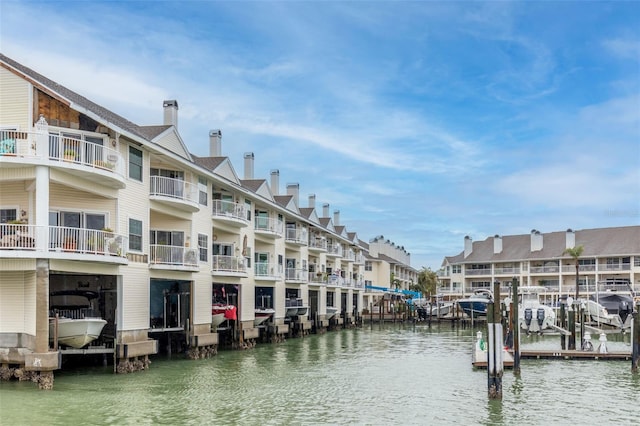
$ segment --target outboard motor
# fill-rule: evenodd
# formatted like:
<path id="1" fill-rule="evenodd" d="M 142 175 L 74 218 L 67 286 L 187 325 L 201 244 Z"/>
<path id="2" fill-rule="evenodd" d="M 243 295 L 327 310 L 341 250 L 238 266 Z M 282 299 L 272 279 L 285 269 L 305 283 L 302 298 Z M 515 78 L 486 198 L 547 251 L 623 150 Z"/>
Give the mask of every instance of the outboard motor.
<path id="1" fill-rule="evenodd" d="M 628 301 L 624 300 L 620 302 L 618 312 L 623 324 L 624 324 L 627 318 L 632 312 L 632 308 Z"/>
<path id="2" fill-rule="evenodd" d="M 545 312 L 544 308 L 541 308 L 541 307 L 537 309 L 537 321 L 539 328 L 539 332 L 543 331 L 542 330 L 545 317 Z"/>
<path id="3" fill-rule="evenodd" d="M 524 312 L 524 315 L 525 323 L 527 327 L 527 332 L 529 329 L 531 324 L 532 318 L 532 309 L 530 308 L 526 308 Z"/>

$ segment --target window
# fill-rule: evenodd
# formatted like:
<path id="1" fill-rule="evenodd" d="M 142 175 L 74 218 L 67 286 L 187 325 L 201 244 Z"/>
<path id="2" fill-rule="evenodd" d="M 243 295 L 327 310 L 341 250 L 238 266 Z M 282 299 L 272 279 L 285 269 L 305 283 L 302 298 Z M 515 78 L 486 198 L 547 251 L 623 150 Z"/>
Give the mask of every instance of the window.
<path id="1" fill-rule="evenodd" d="M 207 179 L 201 176 L 198 177 L 199 201 L 199 204 L 206 206 L 208 205 L 208 183 Z"/>
<path id="2" fill-rule="evenodd" d="M 461 273 L 462 271 L 461 265 L 457 264 L 458 265 L 453 265 L 451 266 L 453 274 L 454 273 Z"/>
<path id="3" fill-rule="evenodd" d="M 370 261 L 366 261 L 365 264 L 365 271 L 372 271 L 372 262 Z"/>
<path id="4" fill-rule="evenodd" d="M 0 223 L 7 223 L 11 221 L 17 220 L 17 209 L 0 209 Z"/>
<path id="5" fill-rule="evenodd" d="M 142 151 L 137 149 L 133 147 L 129 147 L 129 178 L 137 180 L 142 182 L 143 158 Z"/>
<path id="6" fill-rule="evenodd" d="M 249 221 L 251 221 L 251 201 L 247 199 L 245 199 L 246 218 Z"/>
<path id="7" fill-rule="evenodd" d="M 207 263 L 208 259 L 208 236 L 204 234 L 198 234 L 198 240 L 199 260 Z"/>
<path id="8" fill-rule="evenodd" d="M 129 219 L 129 250 L 142 251 L 142 221 L 137 220 L 133 219 Z"/>

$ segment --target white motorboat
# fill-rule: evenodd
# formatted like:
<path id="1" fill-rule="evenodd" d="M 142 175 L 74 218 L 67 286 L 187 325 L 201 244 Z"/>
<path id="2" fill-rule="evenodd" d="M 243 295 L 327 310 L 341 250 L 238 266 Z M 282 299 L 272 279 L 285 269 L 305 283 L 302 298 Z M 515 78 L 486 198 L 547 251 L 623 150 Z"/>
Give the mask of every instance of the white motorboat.
<path id="1" fill-rule="evenodd" d="M 338 314 L 338 310 L 336 307 L 328 306 L 326 308 L 326 319 L 328 320 L 332 318 Z"/>
<path id="2" fill-rule="evenodd" d="M 254 326 L 258 326 L 262 324 L 270 318 L 275 312 L 275 310 L 270 308 L 255 308 L 255 313 Z"/>
<path id="3" fill-rule="evenodd" d="M 216 330 L 225 320 L 237 320 L 237 309 L 235 305 L 233 305 L 222 303 L 212 303 L 212 312 L 211 329 Z"/>
<path id="4" fill-rule="evenodd" d="M 79 319 L 60 317 L 57 320 L 57 340 L 60 345 L 68 346 L 74 348 L 79 349 L 84 347 L 98 338 L 107 322 L 106 320 L 99 318 L 95 318 L 87 317 Z M 56 321 L 52 320 L 49 326 L 50 339 L 53 339 L 55 331 Z"/>
<path id="5" fill-rule="evenodd" d="M 528 333 L 534 332 L 541 333 L 545 330 L 552 329 L 556 326 L 556 314 L 552 307 L 545 305 L 540 302 L 540 294 L 546 291 L 545 287 L 524 286 L 519 288 L 520 301 L 519 302 L 519 321 L 520 327 Z"/>
<path id="6" fill-rule="evenodd" d="M 290 298 L 285 300 L 285 317 L 289 317 L 300 316 L 306 315 L 308 307 L 304 305 L 302 298 Z"/>
<path id="7" fill-rule="evenodd" d="M 454 307 L 454 302 L 445 302 L 439 301 L 430 305 L 430 315 L 433 317 L 442 317 L 447 316 L 453 313 Z"/>
<path id="8" fill-rule="evenodd" d="M 56 334 L 58 344 L 78 349 L 83 348 L 98 338 L 107 322 L 99 316 L 93 308 L 92 301 L 100 297 L 97 292 L 86 290 L 64 290 L 51 293 L 50 298 L 50 308 L 52 316 L 56 316 L 49 322 L 49 340 L 53 341 Z"/>
<path id="9" fill-rule="evenodd" d="M 619 314 L 617 313 L 610 313 L 602 304 L 590 299 L 585 301 L 585 308 L 590 318 L 591 322 L 600 325 L 605 325 L 617 328 L 624 328 L 624 324 Z"/>

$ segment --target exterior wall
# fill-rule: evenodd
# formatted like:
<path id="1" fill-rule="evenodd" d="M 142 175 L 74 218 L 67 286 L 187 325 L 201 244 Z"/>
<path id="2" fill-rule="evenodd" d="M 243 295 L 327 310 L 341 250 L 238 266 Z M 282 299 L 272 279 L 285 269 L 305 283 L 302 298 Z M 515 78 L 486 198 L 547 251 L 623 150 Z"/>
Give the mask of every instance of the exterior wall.
<path id="1" fill-rule="evenodd" d="M 3 182 L 0 188 L 0 207 L 4 209 L 15 208 L 18 210 L 18 217 L 20 217 L 20 211 L 23 210 L 29 212 L 29 193 L 25 191 L 25 182 L 21 180 L 19 181 L 13 181 Z"/>
<path id="2" fill-rule="evenodd" d="M 0 271 L 0 333 L 24 333 L 36 336 L 36 282 L 35 271 Z"/>
<path id="3" fill-rule="evenodd" d="M 17 126 L 19 130 L 29 130 L 31 126 L 30 119 L 30 108 L 32 96 L 32 86 L 25 80 L 17 76 L 4 68 L 0 67 L 0 99 L 3 99 L 0 103 L 0 125 L 5 126 Z"/>
<path id="4" fill-rule="evenodd" d="M 148 329 L 150 320 L 150 278 L 147 264 L 130 264 L 122 269 L 124 270 L 122 283 L 118 290 L 118 302 L 120 319 L 118 329 L 124 331 L 142 329 Z"/>
<path id="5" fill-rule="evenodd" d="M 202 263 L 200 263 L 200 273 L 193 273 L 192 298 L 192 315 L 194 324 L 211 324 L 211 319 L 212 286 L 211 274 L 209 269 Z"/>

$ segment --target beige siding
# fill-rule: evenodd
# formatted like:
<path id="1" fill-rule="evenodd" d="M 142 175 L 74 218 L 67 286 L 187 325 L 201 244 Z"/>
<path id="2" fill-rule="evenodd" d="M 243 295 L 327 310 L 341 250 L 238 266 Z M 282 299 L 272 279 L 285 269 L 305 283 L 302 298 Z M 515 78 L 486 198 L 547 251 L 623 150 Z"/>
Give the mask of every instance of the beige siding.
<path id="1" fill-rule="evenodd" d="M 29 193 L 25 191 L 25 183 L 20 181 L 13 182 L 4 182 L 0 187 L 0 208 L 18 208 L 18 216 L 20 216 L 20 210 L 29 211 L 29 201 L 28 197 Z"/>
<path id="2" fill-rule="evenodd" d="M 22 272 L 14 271 L 9 272 L 0 272 L 0 333 L 24 333 L 35 335 L 35 320 L 36 316 L 35 307 L 35 272 L 31 271 Z"/>
<path id="3" fill-rule="evenodd" d="M 29 121 L 30 115 L 31 85 L 25 80 L 17 76 L 4 68 L 0 68 L 0 99 L 3 99 L 0 103 L 0 125 L 7 126 L 18 126 L 22 131 L 30 130 L 31 126 Z"/>
<path id="4" fill-rule="evenodd" d="M 159 140 L 156 141 L 157 144 L 183 157 L 187 158 L 188 154 L 186 153 L 184 148 L 178 137 L 174 132 L 171 132 Z"/>
<path id="5" fill-rule="evenodd" d="M 122 288 L 122 293 L 119 299 L 119 306 L 121 310 L 122 321 L 119 327 L 120 331 L 144 329 L 149 328 L 149 316 L 150 318 L 149 305 L 150 298 L 149 291 L 149 271 L 147 265 L 139 265 L 135 264 L 124 268 Z"/>
<path id="6" fill-rule="evenodd" d="M 211 322 L 212 283 L 211 273 L 209 269 L 201 267 L 202 272 L 193 275 L 194 281 L 192 287 L 193 312 L 192 315 L 194 324 L 205 324 Z"/>
<path id="7" fill-rule="evenodd" d="M 15 168 L 4 167 L 0 169 L 0 179 L 3 183 L 0 187 L 0 194 L 2 194 L 3 187 L 7 181 L 16 181 L 24 179 L 35 179 L 35 168 L 31 167 Z"/>

